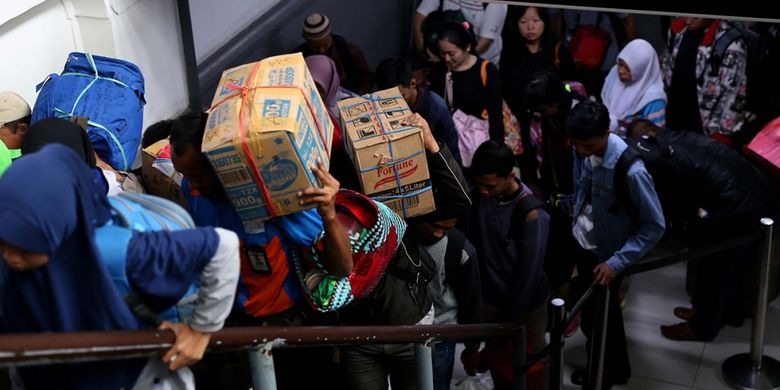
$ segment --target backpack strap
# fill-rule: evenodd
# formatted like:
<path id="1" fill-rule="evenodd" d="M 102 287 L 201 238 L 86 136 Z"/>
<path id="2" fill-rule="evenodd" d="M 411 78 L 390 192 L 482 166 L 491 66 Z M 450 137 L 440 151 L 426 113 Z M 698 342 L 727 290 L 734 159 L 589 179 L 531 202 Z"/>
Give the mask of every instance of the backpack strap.
<path id="1" fill-rule="evenodd" d="M 628 189 L 627 180 L 628 169 L 634 164 L 634 162 L 642 158 L 636 150 L 629 146 L 624 151 L 619 158 L 615 166 L 613 182 L 613 187 L 615 194 L 615 200 L 608 210 L 613 214 L 617 214 L 622 207 L 626 208 L 629 214 L 634 221 L 638 220 L 638 210 L 631 200 Z"/>
<path id="2" fill-rule="evenodd" d="M 741 28 L 732 24 L 732 28 L 728 30 L 715 41 L 708 61 L 710 68 L 710 76 L 716 76 L 718 73 L 727 49 L 732 43 L 738 39 L 743 38 L 743 34 Z"/>
<path id="3" fill-rule="evenodd" d="M 522 226 L 525 222 L 526 215 L 533 210 L 544 206 L 544 202 L 532 193 L 524 193 L 519 201 L 515 205 L 511 213 L 510 228 L 508 236 L 506 239 L 507 244 L 513 237 L 520 237 L 522 234 Z M 519 239 L 517 244 L 520 245 Z"/>
<path id="4" fill-rule="evenodd" d="M 196 227 L 189 214 L 182 208 L 173 202 L 153 196 L 125 192 L 108 198 L 112 211 L 112 223 L 96 229 L 95 243 L 112 281 L 127 304 L 137 317 L 147 324 L 157 327 L 163 319 L 175 322 L 180 321 L 190 310 L 198 291 L 197 285 L 192 285 L 177 304 L 158 314 L 135 294 L 130 285 L 126 272 L 126 256 L 130 240 L 134 231 L 178 230 Z"/>
<path id="5" fill-rule="evenodd" d="M 89 118 L 84 116 L 74 116 L 76 115 L 69 117 L 69 121 L 76 124 L 83 130 L 88 133 L 88 127 Z"/>
<path id="6" fill-rule="evenodd" d="M 398 252 L 404 252 L 401 256 L 405 257 L 406 266 L 404 266 L 396 260 L 388 266 L 386 272 L 397 278 L 419 287 L 426 286 L 432 280 L 435 275 L 435 264 L 433 260 L 427 252 L 418 247 L 418 245 L 414 245 L 412 249 L 418 256 L 413 256 L 409 251 L 404 243 L 403 248 L 399 248 Z M 416 263 L 414 257 L 416 257 Z"/>
<path id="7" fill-rule="evenodd" d="M 481 64 L 480 73 L 483 88 L 486 88 L 487 86 L 488 77 L 487 72 L 487 68 L 489 61 L 484 59 L 483 59 Z M 488 111 L 486 106 L 483 110 L 482 114 L 482 118 L 487 118 L 488 116 Z"/>
<path id="8" fill-rule="evenodd" d="M 480 73 L 483 88 L 486 88 L 487 84 L 488 77 L 487 72 L 487 66 L 489 62 L 488 60 L 483 59 L 481 64 Z"/>
<path id="9" fill-rule="evenodd" d="M 448 240 L 444 257 L 445 281 L 455 292 L 460 288 L 459 284 L 461 279 L 458 275 L 460 274 L 459 270 L 461 265 L 462 254 L 466 239 L 464 234 L 459 229 L 451 229 L 447 235 Z"/>

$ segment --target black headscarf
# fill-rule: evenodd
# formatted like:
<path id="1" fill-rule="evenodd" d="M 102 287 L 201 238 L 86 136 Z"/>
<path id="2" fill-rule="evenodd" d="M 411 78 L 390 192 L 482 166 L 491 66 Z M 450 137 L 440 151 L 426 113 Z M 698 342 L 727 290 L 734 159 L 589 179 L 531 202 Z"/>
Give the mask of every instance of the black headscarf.
<path id="1" fill-rule="evenodd" d="M 3 288 L 4 331 L 8 333 L 98 331 L 141 329 L 142 325 L 117 291 L 93 241 L 95 230 L 110 219 L 110 208 L 107 198 L 101 191 L 92 172 L 74 152 L 62 145 L 47 145 L 37 152 L 17 159 L 0 179 L 0 240 L 27 251 L 49 255 L 48 263 L 36 269 L 25 271 L 8 269 Z M 62 364 L 19 368 L 27 388 L 131 388 L 145 362 L 144 358 L 76 364 Z"/>
<path id="2" fill-rule="evenodd" d="M 96 163 L 95 153 L 92 145 L 88 138 L 86 131 L 75 123 L 59 118 L 48 118 L 36 122 L 29 128 L 23 140 L 21 149 L 23 155 L 33 153 L 41 149 L 46 145 L 56 143 L 64 145 L 71 149 L 85 161 L 89 166 L 94 167 Z"/>

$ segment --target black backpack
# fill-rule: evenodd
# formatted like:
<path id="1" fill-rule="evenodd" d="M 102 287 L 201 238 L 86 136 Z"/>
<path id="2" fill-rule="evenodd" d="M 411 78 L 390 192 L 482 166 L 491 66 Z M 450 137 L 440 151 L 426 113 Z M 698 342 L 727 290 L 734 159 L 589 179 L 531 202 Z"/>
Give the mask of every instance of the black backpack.
<path id="1" fill-rule="evenodd" d="M 776 30 L 774 36 L 769 25 L 758 23 L 749 28 L 736 21 L 728 21 L 731 27 L 713 43 L 712 50 L 707 64 L 709 76 L 717 76 L 729 46 L 737 40 L 743 40 L 747 50 L 747 63 L 746 72 L 747 84 L 746 107 L 748 111 L 755 113 L 761 111 L 766 99 L 774 92 L 766 87 L 766 77 L 776 74 L 776 69 L 767 69 L 766 66 L 770 50 L 772 39 L 776 40 Z"/>
<path id="2" fill-rule="evenodd" d="M 637 207 L 631 199 L 627 183 L 628 169 L 638 160 L 642 160 L 645 164 L 648 172 L 652 172 L 652 166 L 669 157 L 675 152 L 664 137 L 650 137 L 639 140 L 625 140 L 628 146 L 618 159 L 614 169 L 613 186 L 615 193 L 615 200 L 608 210 L 613 214 L 617 214 L 621 208 L 625 208 L 634 222 L 638 222 L 639 218 L 639 211 Z"/>

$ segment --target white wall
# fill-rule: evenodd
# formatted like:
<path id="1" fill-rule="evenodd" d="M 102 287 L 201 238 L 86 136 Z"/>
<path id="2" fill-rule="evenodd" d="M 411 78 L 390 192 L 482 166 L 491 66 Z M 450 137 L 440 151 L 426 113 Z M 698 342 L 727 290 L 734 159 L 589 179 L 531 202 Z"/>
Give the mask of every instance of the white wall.
<path id="1" fill-rule="evenodd" d="M 61 73 L 68 53 L 75 50 L 75 45 L 71 26 L 64 9 L 60 1 L 48 0 L 29 9 L 12 19 L 0 25 L 0 51 L 4 57 L 0 73 L 0 90 L 12 90 L 23 96 L 32 107 L 36 97 L 35 86 L 51 73 Z"/>
<path id="2" fill-rule="evenodd" d="M 212 54 L 226 42 L 282 0 L 190 0 L 191 17 L 193 28 L 196 57 L 199 63 Z"/>
<path id="3" fill-rule="evenodd" d="M 37 5 L 43 2 L 44 0 L 7 0 L 2 3 L 2 7 L 0 10 L 0 25 L 22 14 Z"/>
<path id="4" fill-rule="evenodd" d="M 136 64 L 144 74 L 147 104 L 145 109 L 144 118 L 145 127 L 157 121 L 175 116 L 186 110 L 188 103 L 185 69 L 176 4 L 176 0 L 138 0 L 134 3 L 123 7 L 127 0 L 107 0 L 110 6 L 109 15 L 113 32 L 116 56 Z"/>
<path id="5" fill-rule="evenodd" d="M 135 63 L 144 73 L 147 103 L 144 115 L 144 127 L 159 120 L 172 117 L 186 110 L 188 104 L 185 73 L 178 18 L 175 0 L 24 0 L 27 7 L 4 9 L 0 19 L 0 52 L 5 54 L 0 75 L 0 90 L 12 90 L 21 94 L 32 106 L 36 98 L 35 86 L 51 73 L 61 73 L 68 53 L 72 51 L 86 51 L 101 55 L 120 58 Z"/>

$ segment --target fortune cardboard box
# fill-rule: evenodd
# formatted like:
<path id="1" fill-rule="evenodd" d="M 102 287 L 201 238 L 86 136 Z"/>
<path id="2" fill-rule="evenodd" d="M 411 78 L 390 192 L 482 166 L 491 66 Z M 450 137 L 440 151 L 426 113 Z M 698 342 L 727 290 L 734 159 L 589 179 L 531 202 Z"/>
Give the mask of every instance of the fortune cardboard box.
<path id="1" fill-rule="evenodd" d="M 247 232 L 257 232 L 263 229 L 262 222 L 270 217 L 293 213 L 313 206 L 300 206 L 297 192 L 319 184 L 310 169 L 319 159 L 329 166 L 330 141 L 333 135 L 333 126 L 301 53 L 273 57 L 227 70 L 222 75 L 206 126 L 202 148 L 222 183 Z"/>
<path id="2" fill-rule="evenodd" d="M 181 187 L 181 182 L 183 177 L 181 173 L 175 171 L 170 156 L 170 148 L 168 139 L 163 139 L 143 149 L 142 156 L 142 183 L 147 193 L 169 199 L 188 209 L 188 204 Z"/>
<path id="3" fill-rule="evenodd" d="M 410 217 L 425 214 L 435 210 L 421 128 L 401 125 L 402 120 L 412 114 L 397 88 L 394 88 L 359 97 L 343 100 L 338 103 L 347 145 L 347 149 L 356 167 L 364 193 L 376 200 L 384 203 L 400 215 Z"/>

